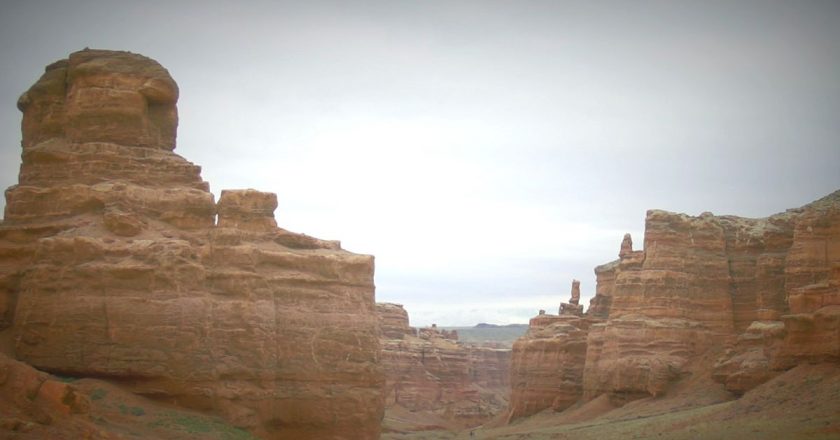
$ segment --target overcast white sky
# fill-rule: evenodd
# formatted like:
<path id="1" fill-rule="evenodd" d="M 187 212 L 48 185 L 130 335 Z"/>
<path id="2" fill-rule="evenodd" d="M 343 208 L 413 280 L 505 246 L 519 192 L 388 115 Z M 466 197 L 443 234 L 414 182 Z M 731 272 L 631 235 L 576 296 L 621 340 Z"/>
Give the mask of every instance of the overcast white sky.
<path id="1" fill-rule="evenodd" d="M 568 297 L 572 278 L 581 278 L 584 304 L 594 292 L 594 266 L 614 259 L 625 231 L 640 247 L 646 209 L 659 208 L 696 215 L 704 211 L 758 217 L 797 207 L 840 187 L 840 1 L 433 1 L 70 1 L 6 0 L 0 8 L 0 188 L 15 184 L 19 164 L 20 118 L 15 99 L 39 77 L 45 65 L 84 47 L 128 50 L 152 57 L 167 67 L 181 88 L 178 153 L 201 166 L 217 197 L 220 189 L 249 187 L 278 193 L 277 221 L 282 227 L 322 238 L 341 240 L 347 250 L 376 255 L 377 300 L 404 303 L 414 325 L 525 322 L 541 308 L 553 311 Z"/>

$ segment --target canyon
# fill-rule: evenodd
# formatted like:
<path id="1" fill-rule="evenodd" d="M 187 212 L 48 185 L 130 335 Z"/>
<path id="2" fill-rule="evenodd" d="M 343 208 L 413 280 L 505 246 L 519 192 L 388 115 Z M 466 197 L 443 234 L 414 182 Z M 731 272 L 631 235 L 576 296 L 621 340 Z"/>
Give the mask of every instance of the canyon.
<path id="1" fill-rule="evenodd" d="M 618 259 L 595 268 L 597 290 L 585 314 L 577 304 L 579 285 L 573 284 L 570 303 L 562 303 L 557 315 L 543 313 L 531 319 L 528 333 L 513 345 L 509 423 L 548 409 L 559 412 L 605 398 L 611 407 L 620 407 L 634 401 L 668 396 L 688 382 L 709 390 L 719 383 L 734 399 L 798 366 L 824 364 L 834 373 L 840 361 L 840 190 L 807 205 L 762 219 L 752 219 L 704 213 L 697 217 L 657 210 L 647 211 L 643 250 L 633 250 L 632 238 L 626 234 L 621 244 Z M 840 409 L 840 399 L 833 395 L 827 408 Z"/>
<path id="2" fill-rule="evenodd" d="M 617 259 L 595 268 L 595 294 L 584 312 L 580 281 L 572 281 L 569 301 L 560 304 L 556 314 L 541 310 L 511 349 L 461 341 L 457 331 L 437 327 L 413 328 L 403 305 L 375 302 L 374 257 L 346 252 L 338 241 L 323 240 L 277 227 L 277 195 L 252 189 L 222 190 L 217 202 L 198 166 L 176 154 L 179 88 L 167 70 L 152 59 L 128 52 L 85 49 L 47 66 L 41 78 L 17 100 L 23 116 L 19 182 L 6 190 L 6 209 L 0 228 L 0 436 L 19 439 L 232 438 L 300 439 L 465 438 L 475 430 L 484 438 L 613 438 L 630 436 L 679 438 L 718 437 L 764 438 L 764 424 L 788 437 L 833 438 L 840 429 L 840 190 L 804 206 L 760 219 L 648 210 L 642 249 L 635 251 L 631 235 L 623 236 Z"/>
<path id="3" fill-rule="evenodd" d="M 441 429 L 456 431 L 464 428 L 477 426 L 506 410 L 510 367 L 510 349 L 459 343 L 457 332 L 433 327 L 416 329 L 409 326 L 408 314 L 401 304 L 377 303 L 377 309 L 381 324 L 382 363 L 385 374 L 384 394 L 386 411 L 385 416 L 385 432 L 408 432 Z"/>

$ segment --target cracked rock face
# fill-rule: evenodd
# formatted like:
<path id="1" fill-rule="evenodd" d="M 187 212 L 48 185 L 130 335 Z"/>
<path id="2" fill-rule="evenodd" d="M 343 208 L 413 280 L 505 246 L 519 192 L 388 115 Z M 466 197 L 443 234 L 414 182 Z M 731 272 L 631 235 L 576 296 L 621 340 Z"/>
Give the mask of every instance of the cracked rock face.
<path id="1" fill-rule="evenodd" d="M 178 88 L 165 69 L 149 58 L 126 52 L 84 50 L 47 67 L 45 74 L 17 102 L 23 113 L 23 149 L 19 183 L 6 191 L 6 216 L 0 227 L 0 330 L 14 333 L 15 357 L 39 369 L 64 375 L 107 378 L 138 393 L 174 404 L 220 414 L 233 424 L 268 438 L 327 439 L 378 439 L 383 406 L 377 318 L 374 304 L 373 257 L 343 251 L 338 242 L 321 240 L 277 228 L 273 213 L 277 205 L 276 195 L 252 190 L 224 191 L 218 205 L 201 177 L 200 168 L 172 152 L 175 146 Z"/>
<path id="2" fill-rule="evenodd" d="M 512 374 L 511 419 L 528 415 L 550 407 L 560 410 L 580 399 L 587 400 L 606 394 L 617 405 L 632 399 L 665 394 L 672 383 L 688 375 L 710 375 L 738 395 L 803 362 L 840 362 L 840 190 L 808 205 L 758 220 L 704 213 L 697 217 L 657 210 L 647 211 L 644 250 L 633 251 L 630 235 L 624 237 L 617 260 L 595 268 L 597 287 L 589 309 L 580 319 L 570 314 L 542 315 L 532 318 L 529 333 L 514 344 Z"/>

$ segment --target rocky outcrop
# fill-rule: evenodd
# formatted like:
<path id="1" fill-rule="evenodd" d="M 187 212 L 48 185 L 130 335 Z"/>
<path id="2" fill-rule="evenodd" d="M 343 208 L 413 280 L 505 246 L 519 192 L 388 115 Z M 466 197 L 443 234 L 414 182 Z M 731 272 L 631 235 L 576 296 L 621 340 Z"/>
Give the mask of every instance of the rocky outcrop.
<path id="1" fill-rule="evenodd" d="M 578 399 L 588 400 L 606 394 L 614 404 L 667 392 L 672 383 L 687 375 L 711 375 L 738 395 L 803 362 L 840 362 L 840 216 L 840 190 L 807 206 L 758 220 L 704 213 L 696 217 L 657 210 L 647 212 L 644 250 L 633 251 L 631 237 L 625 234 L 617 260 L 595 268 L 597 287 L 588 312 L 577 319 L 564 302 L 560 316 L 542 315 L 532 318 L 529 333 L 514 345 L 512 374 L 511 419 L 547 408 L 563 409 Z M 586 360 L 571 361 L 581 353 L 565 347 L 582 345 Z M 577 321 L 587 324 L 569 326 Z"/>
<path id="2" fill-rule="evenodd" d="M 514 343 L 512 351 L 511 372 L 511 390 L 508 420 L 513 420 L 531 415 L 548 408 L 560 411 L 575 403 L 581 397 L 583 369 L 587 348 L 587 334 L 591 321 L 574 313 L 557 315 L 542 314 L 530 320 L 528 333 Z"/>
<path id="3" fill-rule="evenodd" d="M 561 303 L 559 311 L 559 315 L 583 315 L 583 306 L 579 304 L 580 296 L 580 281 L 574 279 L 572 282 L 571 296 L 568 303 Z"/>
<path id="4" fill-rule="evenodd" d="M 220 414 L 234 425 L 268 438 L 378 439 L 383 408 L 377 318 L 374 304 L 373 257 L 342 251 L 338 242 L 324 241 L 278 229 L 272 213 L 277 206 L 276 195 L 252 190 L 223 191 L 217 205 L 197 166 L 174 154 L 178 89 L 165 69 L 150 59 L 126 52 L 84 50 L 47 67 L 45 75 L 17 102 L 23 113 L 23 149 L 19 183 L 7 190 L 5 219 L 0 226 L 0 315 L 14 337 L 15 357 L 44 371 L 80 377 L 106 378 L 140 394 L 187 407 Z"/>
<path id="5" fill-rule="evenodd" d="M 784 277 L 784 286 L 790 314 L 781 317 L 786 329 L 785 341 L 776 364 L 777 368 L 789 368 L 804 359 L 812 362 L 827 361 L 840 362 L 840 190 L 831 195 L 806 206 L 799 210 L 793 236 L 793 243 L 785 260 Z"/>
<path id="6" fill-rule="evenodd" d="M 395 339 L 402 339 L 407 335 L 415 335 L 415 331 L 410 327 L 408 314 L 402 305 L 390 303 L 377 303 L 376 307 L 380 331 L 381 331 L 381 338 L 386 340 Z"/>
<path id="7" fill-rule="evenodd" d="M 447 428 L 460 428 L 478 425 L 506 409 L 510 358 L 510 350 L 490 348 L 462 344 L 457 341 L 457 333 L 434 327 L 415 330 L 408 326 L 408 315 L 400 304 L 377 304 L 382 330 L 382 364 L 385 371 L 386 383 L 384 389 L 386 412 L 396 406 L 417 414 L 431 414 L 444 421 Z"/>
<path id="8" fill-rule="evenodd" d="M 590 350 L 587 354 L 584 372 L 584 398 L 589 399 L 606 392 L 619 402 L 648 395 L 658 395 L 664 392 L 672 381 L 681 377 L 690 358 L 708 350 L 733 333 L 731 298 L 729 294 L 728 262 L 724 232 L 718 220 L 709 214 L 693 217 L 656 210 L 647 212 L 644 251 L 633 251 L 626 246 L 630 238 L 625 237 L 620 258 L 615 265 L 608 320 L 594 327 L 589 335 Z"/>
<path id="9" fill-rule="evenodd" d="M 11 438 L 101 438 L 109 436 L 100 434 L 99 430 L 87 417 L 90 411 L 90 400 L 72 385 L 58 380 L 23 363 L 11 359 L 0 353 L 0 436 L 7 435 Z"/>
<path id="10" fill-rule="evenodd" d="M 777 373 L 771 364 L 772 359 L 776 358 L 783 342 L 786 331 L 782 321 L 754 321 L 743 333 L 739 335 L 734 346 L 728 349 L 713 367 L 712 376 L 716 381 L 724 384 L 727 390 L 739 395 L 773 378 Z"/>
<path id="11" fill-rule="evenodd" d="M 772 227 L 767 246 L 783 250 L 758 259 L 756 274 L 758 291 L 751 324 L 738 338 L 737 343 L 715 364 L 714 377 L 732 391 L 740 394 L 803 362 L 840 362 L 840 190 L 813 203 L 766 219 Z"/>

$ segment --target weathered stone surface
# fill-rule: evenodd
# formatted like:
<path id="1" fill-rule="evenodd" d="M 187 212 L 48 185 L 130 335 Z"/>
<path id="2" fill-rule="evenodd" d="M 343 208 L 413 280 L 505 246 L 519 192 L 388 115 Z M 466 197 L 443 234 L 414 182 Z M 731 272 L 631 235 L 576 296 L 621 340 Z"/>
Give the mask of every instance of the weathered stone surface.
<path id="1" fill-rule="evenodd" d="M 654 210 L 647 213 L 644 251 L 632 251 L 629 237 L 625 236 L 618 262 L 595 269 L 598 280 L 609 284 L 602 289 L 610 297 L 606 323 L 593 327 L 589 335 L 589 345 L 583 379 L 584 398 L 588 400 L 606 392 L 617 403 L 644 396 L 661 394 L 666 391 L 670 383 L 684 375 L 684 367 L 692 357 L 706 351 L 733 334 L 725 235 L 723 227 L 717 218 L 707 214 L 695 217 Z M 605 316 L 604 310 L 596 310 L 596 315 Z"/>
<path id="2" fill-rule="evenodd" d="M 615 261 L 595 267 L 594 271 L 596 276 L 596 294 L 591 298 L 587 314 L 592 317 L 602 319 L 607 319 L 612 301 L 612 296 L 615 286 L 615 279 L 620 260 Z"/>
<path id="3" fill-rule="evenodd" d="M 786 213 L 772 216 L 765 219 L 746 219 L 728 216 L 719 218 L 724 227 L 729 265 L 729 286 L 732 303 L 733 322 L 736 332 L 743 332 L 755 320 L 778 320 L 780 316 L 788 311 L 784 285 L 785 257 L 792 243 L 793 222 L 797 219 L 791 215 Z"/>
<path id="4" fill-rule="evenodd" d="M 464 345 L 458 342 L 456 333 L 434 327 L 420 329 L 416 332 L 408 326 L 408 315 L 400 304 L 377 304 L 382 330 L 382 364 L 385 371 L 386 382 L 384 392 L 387 412 L 396 405 L 414 413 L 432 414 L 445 421 L 451 428 L 476 426 L 506 409 L 510 358 L 510 350 L 488 348 Z"/>
<path id="5" fill-rule="evenodd" d="M 738 338 L 736 345 L 724 354 L 713 367 L 712 376 L 715 380 L 724 384 L 726 389 L 739 395 L 773 378 L 778 373 L 772 369 L 772 361 L 777 355 L 786 332 L 784 323 L 780 321 L 754 321 Z"/>
<path id="6" fill-rule="evenodd" d="M 531 415 L 548 408 L 560 411 L 570 406 L 580 398 L 582 393 L 582 378 L 587 346 L 587 332 L 590 322 L 586 319 L 571 315 L 547 315 L 543 314 L 531 319 L 528 333 L 513 344 L 511 366 L 511 391 L 508 420 L 513 420 Z"/>
<path id="7" fill-rule="evenodd" d="M 580 399 L 583 393 L 583 374 L 587 348 L 587 336 L 592 325 L 601 321 L 598 317 L 582 317 L 583 307 L 578 304 L 580 295 L 580 282 L 573 279 L 569 303 L 561 303 L 559 315 L 550 315 L 541 310 L 538 315 L 530 320 L 528 332 L 514 343 L 512 351 L 511 374 L 511 392 L 509 410 L 507 416 L 508 421 L 528 416 L 549 408 L 559 411 L 566 409 Z"/>
<path id="8" fill-rule="evenodd" d="M 274 216 L 274 210 L 278 207 L 276 195 L 272 193 L 261 192 L 251 189 L 245 190 L 223 190 L 218 204 L 218 226 L 223 227 L 230 227 L 248 230 L 261 231 L 270 231 L 275 230 L 277 226 Z"/>
<path id="9" fill-rule="evenodd" d="M 785 264 L 785 287 L 791 315 L 782 317 L 787 331 L 785 342 L 779 357 L 777 367 L 790 367 L 804 359 L 812 362 L 823 361 L 840 362 L 840 190 L 802 208 L 794 230 L 793 242 Z"/>
<path id="10" fill-rule="evenodd" d="M 579 304 L 580 298 L 580 280 L 573 280 L 572 283 L 571 294 L 570 299 L 568 303 L 561 303 L 559 311 L 560 315 L 568 314 L 575 315 L 583 315 L 583 306 Z"/>
<path id="11" fill-rule="evenodd" d="M 500 404 L 507 402 L 510 386 L 511 354 L 511 350 L 507 348 L 467 344 L 470 376 L 473 383 L 483 388 L 496 394 L 500 397 Z M 498 408 L 493 411 L 498 413 Z"/>
<path id="12" fill-rule="evenodd" d="M 49 65 L 43 77 L 18 99 L 18 107 L 23 113 L 23 147 L 27 148 L 53 138 L 64 138 L 70 143 L 104 142 L 128 146 L 139 146 L 174 150 L 178 119 L 176 105 L 178 97 L 178 87 L 165 69 L 153 60 L 127 52 L 84 50 L 71 54 L 69 58 Z"/>
<path id="13" fill-rule="evenodd" d="M 0 353 L 0 438 L 102 438 L 111 436 L 99 436 L 95 426 L 87 417 L 90 410 L 90 403 L 87 397 L 70 384 L 62 382 L 21 362 L 16 361 Z"/>
<path id="14" fill-rule="evenodd" d="M 576 327 L 581 332 L 565 331 L 556 322 L 571 322 L 572 310 L 564 302 L 559 316 L 541 314 L 532 319 L 529 334 L 515 343 L 513 356 L 511 418 L 558 406 L 552 399 L 574 400 L 575 396 L 587 400 L 606 394 L 614 404 L 667 392 L 673 382 L 689 375 L 710 375 L 738 395 L 803 362 L 840 362 L 840 190 L 808 205 L 762 219 L 750 219 L 704 213 L 696 217 L 656 210 L 647 212 L 644 250 L 634 252 L 629 234 L 624 237 L 617 260 L 595 268 L 598 288 L 582 321 L 590 324 Z M 584 344 L 585 361 L 568 361 L 567 345 Z M 713 367 L 709 359 L 719 359 Z"/>
<path id="15" fill-rule="evenodd" d="M 632 238 L 631 234 L 628 233 L 624 235 L 620 248 L 619 257 L 621 258 L 630 255 L 633 251 L 633 245 Z"/>
<path id="16" fill-rule="evenodd" d="M 762 268 L 757 274 L 759 288 L 753 314 L 747 316 L 755 320 L 739 338 L 738 343 L 719 360 L 714 372 L 715 378 L 737 393 L 744 392 L 803 362 L 840 362 L 840 190 L 808 205 L 768 218 L 775 228 L 772 235 L 765 233 L 767 248 L 784 249 L 776 252 L 762 265 L 760 258 L 757 266 Z M 772 322 L 775 327 L 784 326 L 772 335 L 762 334 L 761 339 L 755 336 L 754 326 L 766 326 L 768 319 L 781 320 Z M 735 317 L 744 316 L 736 310 Z"/>
<path id="17" fill-rule="evenodd" d="M 141 394 L 178 405 L 219 414 L 235 425 L 267 438 L 330 439 L 378 439 L 383 408 L 377 317 L 375 312 L 372 257 L 342 251 L 339 244 L 277 229 L 273 216 L 277 196 L 252 190 L 224 192 L 217 206 L 198 168 L 172 152 L 175 144 L 177 86 L 162 67 L 147 58 L 125 52 L 85 50 L 49 67 L 43 77 L 18 102 L 24 113 L 23 159 L 19 184 L 7 190 L 6 220 L 0 225 L 0 324 L 12 327 L 16 357 L 44 371 L 83 377 L 107 378 Z"/>
<path id="18" fill-rule="evenodd" d="M 407 335 L 415 335 L 415 331 L 410 327 L 408 314 L 402 305 L 390 303 L 377 303 L 376 306 L 379 325 L 382 339 L 402 339 Z"/>
<path id="19" fill-rule="evenodd" d="M 589 333 L 587 343 L 590 348 L 587 352 L 583 379 L 584 399 L 588 400 L 606 393 L 614 403 L 620 404 L 636 398 L 661 395 L 666 392 L 670 383 L 682 376 L 684 368 L 698 346 L 711 343 L 705 329 L 695 321 L 676 318 L 664 318 L 652 319 L 639 315 L 623 315 L 596 326 Z"/>

